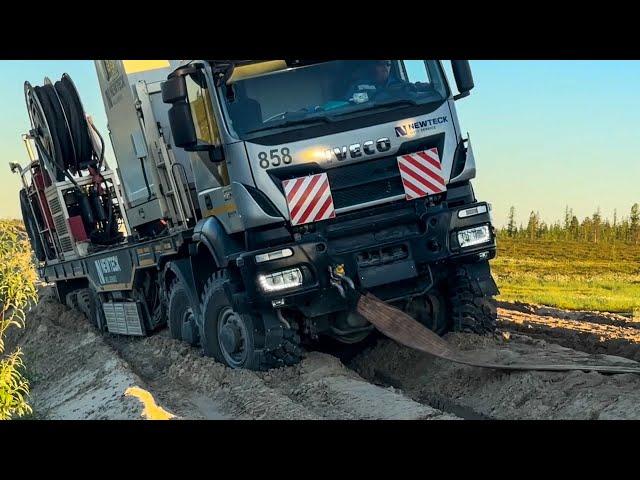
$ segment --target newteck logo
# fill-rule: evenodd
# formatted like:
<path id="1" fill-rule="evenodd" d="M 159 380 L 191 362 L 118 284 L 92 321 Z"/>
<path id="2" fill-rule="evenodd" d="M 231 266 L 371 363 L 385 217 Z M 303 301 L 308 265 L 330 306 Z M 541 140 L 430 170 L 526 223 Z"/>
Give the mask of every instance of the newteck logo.
<path id="1" fill-rule="evenodd" d="M 101 284 L 112 283 L 116 281 L 116 277 L 108 274 L 114 273 L 121 272 L 121 268 L 119 264 L 118 256 L 111 256 L 96 260 L 95 261 L 95 265 Z"/>
<path id="2" fill-rule="evenodd" d="M 399 137 L 408 136 L 412 136 L 418 133 L 433 129 L 438 125 L 449 122 L 447 116 L 442 116 L 434 118 L 420 121 L 395 127 L 396 136 Z"/>

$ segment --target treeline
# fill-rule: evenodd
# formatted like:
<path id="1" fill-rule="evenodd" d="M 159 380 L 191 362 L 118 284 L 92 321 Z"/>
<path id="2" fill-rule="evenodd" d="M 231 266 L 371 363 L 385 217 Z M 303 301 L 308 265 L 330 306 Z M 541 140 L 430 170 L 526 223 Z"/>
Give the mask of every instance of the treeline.
<path id="1" fill-rule="evenodd" d="M 565 209 L 564 219 L 548 224 L 541 220 L 538 212 L 531 211 L 527 224 L 516 224 L 516 212 L 514 206 L 510 207 L 507 226 L 499 230 L 500 235 L 516 238 L 533 240 L 537 239 L 550 240 L 569 240 L 602 243 L 622 242 L 636 244 L 640 244 L 640 207 L 636 202 L 631 208 L 628 216 L 618 218 L 618 212 L 614 210 L 613 219 L 603 218 L 598 207 L 596 212 L 580 221 L 568 206 Z"/>

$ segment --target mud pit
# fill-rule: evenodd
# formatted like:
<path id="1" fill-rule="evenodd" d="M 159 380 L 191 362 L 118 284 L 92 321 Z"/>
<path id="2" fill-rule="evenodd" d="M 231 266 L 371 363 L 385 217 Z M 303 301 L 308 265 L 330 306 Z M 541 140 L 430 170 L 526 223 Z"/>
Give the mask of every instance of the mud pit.
<path id="1" fill-rule="evenodd" d="M 640 321 L 631 319 L 617 314 L 583 311 L 567 311 L 541 306 L 501 302 L 498 309 L 499 323 L 500 327 L 508 331 L 520 333 L 560 345 L 589 353 L 614 355 L 640 361 Z"/>
<path id="2" fill-rule="evenodd" d="M 200 354 L 199 350 L 169 338 L 166 330 L 147 338 L 133 338 L 97 334 L 80 313 L 70 310 L 54 301 L 51 289 L 44 289 L 40 303 L 28 314 L 26 330 L 14 330 L 8 345 L 21 344 L 32 383 L 31 402 L 39 418 L 141 419 L 144 406 L 141 400 L 124 394 L 131 387 L 139 387 L 168 416 L 173 415 L 178 419 L 451 419 L 583 419 L 640 418 L 640 375 L 604 375 L 595 373 L 505 372 L 465 366 L 433 358 L 384 339 L 348 361 L 346 366 L 333 356 L 311 351 L 299 365 L 261 373 L 231 370 Z M 498 358 L 520 355 L 533 359 L 546 355 L 575 357 L 576 352 L 562 347 L 559 343 L 588 353 L 617 354 L 637 360 L 639 326 L 622 317 L 602 315 L 593 316 L 520 305 L 502 305 L 500 312 L 501 334 L 487 337 L 459 334 L 450 334 L 447 339 L 463 350 L 482 349 Z"/>
<path id="3" fill-rule="evenodd" d="M 393 388 L 377 386 L 364 380 L 333 356 L 313 351 L 299 365 L 263 373 L 233 370 L 200 355 L 198 350 L 168 337 L 166 330 L 147 338 L 133 338 L 97 334 L 82 315 L 57 303 L 53 298 L 51 288 L 41 291 L 41 301 L 28 315 L 26 329 L 14 331 L 8 343 L 11 349 L 15 344 L 22 346 L 32 385 L 31 402 L 38 418 L 65 419 L 140 419 L 144 405 L 137 399 L 124 394 L 129 387 L 138 387 L 151 394 L 156 405 L 180 419 L 452 419 L 456 417 L 410 399 Z"/>
<path id="4" fill-rule="evenodd" d="M 434 358 L 413 350 L 407 349 L 389 340 L 382 340 L 376 346 L 354 359 L 351 366 L 365 378 L 375 383 L 392 384 L 417 401 L 432 404 L 469 418 L 515 419 L 640 419 L 640 376 L 630 374 L 606 375 L 576 371 L 567 373 L 543 372 L 508 372 L 465 366 Z M 480 349 L 495 353 L 495 358 L 500 358 L 505 351 L 532 358 L 546 350 L 557 356 L 567 349 L 522 335 L 512 334 L 509 339 L 460 334 L 449 334 L 446 339 L 462 350 Z"/>

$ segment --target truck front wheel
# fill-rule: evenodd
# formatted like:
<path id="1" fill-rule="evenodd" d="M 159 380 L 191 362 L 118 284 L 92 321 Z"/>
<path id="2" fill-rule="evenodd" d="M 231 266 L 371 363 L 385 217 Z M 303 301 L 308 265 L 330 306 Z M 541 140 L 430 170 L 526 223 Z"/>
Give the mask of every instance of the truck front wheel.
<path id="1" fill-rule="evenodd" d="M 263 317 L 256 314 L 241 313 L 234 311 L 227 293 L 230 280 L 225 271 L 221 270 L 213 274 L 207 282 L 202 298 L 201 309 L 202 316 L 201 333 L 201 344 L 205 355 L 213 357 L 218 361 L 234 369 L 267 370 L 271 368 L 298 363 L 302 356 L 302 351 L 299 347 L 299 337 L 293 330 L 285 329 L 281 326 L 272 326 L 266 333 Z M 282 329 L 280 345 L 273 345 L 271 349 L 265 348 L 265 335 L 274 333 L 277 328 Z"/>
<path id="2" fill-rule="evenodd" d="M 449 288 L 449 308 L 453 322 L 454 331 L 482 334 L 495 332 L 496 327 L 497 313 L 495 300 L 492 295 L 482 291 L 477 280 L 472 276 L 468 267 L 462 266 L 455 269 Z"/>
<path id="3" fill-rule="evenodd" d="M 225 285 L 229 280 L 223 271 L 218 271 L 211 276 L 206 285 L 203 295 L 201 309 L 203 317 L 202 321 L 201 344 L 205 355 L 210 356 L 232 368 L 245 368 L 253 370 L 260 369 L 260 356 L 256 349 L 253 320 L 250 315 L 240 314 L 233 310 L 225 289 Z"/>

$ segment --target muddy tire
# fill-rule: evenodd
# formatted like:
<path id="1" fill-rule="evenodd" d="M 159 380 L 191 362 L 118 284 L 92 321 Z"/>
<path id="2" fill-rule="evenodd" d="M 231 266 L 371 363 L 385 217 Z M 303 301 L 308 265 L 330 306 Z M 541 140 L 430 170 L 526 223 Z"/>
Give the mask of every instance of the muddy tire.
<path id="1" fill-rule="evenodd" d="M 181 341 L 185 340 L 183 333 L 183 327 L 186 322 L 192 323 L 194 314 L 190 302 L 188 294 L 184 286 L 177 278 L 171 285 L 169 292 L 169 297 L 167 311 L 167 321 L 171 337 Z"/>
<path id="2" fill-rule="evenodd" d="M 463 267 L 456 269 L 454 277 L 450 285 L 449 298 L 449 307 L 453 323 L 453 330 L 459 332 L 465 332 L 481 334 L 492 333 L 496 328 L 497 312 L 495 299 L 491 296 L 484 295 L 477 285 L 470 277 L 467 270 Z"/>
<path id="3" fill-rule="evenodd" d="M 292 365 L 300 361 L 302 352 L 298 345 L 299 337 L 294 332 L 288 331 L 283 332 L 283 342 L 278 348 L 270 351 L 265 351 L 262 319 L 256 315 L 235 312 L 228 297 L 227 292 L 230 286 L 230 280 L 224 271 L 218 271 L 211 276 L 207 282 L 202 298 L 201 307 L 202 318 L 200 336 L 202 348 L 205 355 L 213 357 L 218 361 L 234 369 L 266 370 L 285 365 Z"/>
<path id="4" fill-rule="evenodd" d="M 77 298 L 77 291 L 72 291 L 68 293 L 67 293 L 65 297 L 65 305 L 70 309 L 79 309 Z"/>
<path id="5" fill-rule="evenodd" d="M 282 344 L 279 348 L 266 353 L 266 357 L 262 363 L 261 369 L 266 370 L 283 366 L 291 366 L 300 362 L 304 355 L 304 350 L 300 347 L 301 340 L 300 336 L 295 331 L 285 330 L 283 334 L 283 340 Z"/>
<path id="6" fill-rule="evenodd" d="M 98 304 L 97 295 L 89 288 L 83 288 L 75 292 L 75 298 L 76 308 L 84 314 L 92 325 L 100 330 L 103 328 L 104 320 L 102 317 L 102 307 Z"/>
<path id="7" fill-rule="evenodd" d="M 446 296 L 441 288 L 437 290 L 433 290 L 412 300 L 404 310 L 416 320 L 439 335 L 442 335 L 451 329 L 451 321 L 446 300 Z"/>

